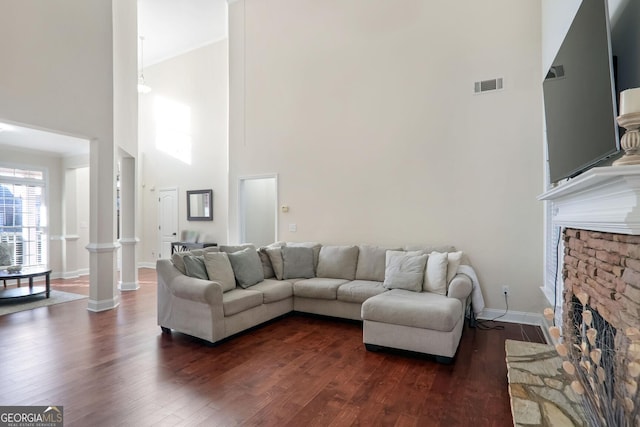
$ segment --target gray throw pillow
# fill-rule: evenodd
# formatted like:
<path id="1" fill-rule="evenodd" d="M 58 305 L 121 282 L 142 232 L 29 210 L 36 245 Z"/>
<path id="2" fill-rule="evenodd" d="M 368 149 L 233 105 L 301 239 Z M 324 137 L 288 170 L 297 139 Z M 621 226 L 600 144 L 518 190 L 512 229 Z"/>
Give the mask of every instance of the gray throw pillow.
<path id="1" fill-rule="evenodd" d="M 244 243 L 246 244 L 234 245 L 220 245 L 219 247 L 219 251 L 222 252 L 230 253 L 237 252 L 243 250 L 247 248 L 254 248 L 255 250 L 255 245 L 254 245 L 250 243 Z"/>
<path id="2" fill-rule="evenodd" d="M 302 278 L 311 278 L 315 277 L 314 268 L 314 250 L 309 247 L 292 247 L 286 246 L 281 248 L 283 263 L 283 279 Z"/>
<path id="3" fill-rule="evenodd" d="M 266 252 L 271 262 L 273 271 L 275 276 L 277 280 L 283 280 L 283 268 L 284 270 L 281 248 L 277 247 L 278 248 L 267 248 Z"/>
<path id="4" fill-rule="evenodd" d="M 187 255 L 182 258 L 184 264 L 187 276 L 193 277 L 205 280 L 209 280 L 209 279 L 204 262 L 204 256 L 199 256 Z"/>
<path id="5" fill-rule="evenodd" d="M 204 262 L 207 273 L 210 280 L 220 283 L 224 292 L 234 289 L 236 286 L 235 276 L 227 253 L 221 252 L 212 252 L 204 255 Z"/>
<path id="6" fill-rule="evenodd" d="M 422 291 L 426 265 L 428 256 L 426 255 L 400 255 L 391 257 L 385 271 L 385 279 L 383 284 L 386 289 L 403 289 L 418 292 Z"/>
<path id="7" fill-rule="evenodd" d="M 240 251 L 227 254 L 230 262 L 238 285 L 243 288 L 247 288 L 256 284 L 264 280 L 264 275 L 260 258 L 255 248 L 250 247 Z"/>

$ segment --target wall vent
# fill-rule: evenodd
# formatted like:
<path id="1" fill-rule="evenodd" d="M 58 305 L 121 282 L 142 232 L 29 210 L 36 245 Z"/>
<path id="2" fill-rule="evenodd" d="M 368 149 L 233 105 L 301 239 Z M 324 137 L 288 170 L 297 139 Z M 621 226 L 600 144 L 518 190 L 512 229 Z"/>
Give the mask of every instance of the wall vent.
<path id="1" fill-rule="evenodd" d="M 481 93 L 503 89 L 503 78 L 497 78 L 495 79 L 485 80 L 474 83 L 474 93 Z"/>

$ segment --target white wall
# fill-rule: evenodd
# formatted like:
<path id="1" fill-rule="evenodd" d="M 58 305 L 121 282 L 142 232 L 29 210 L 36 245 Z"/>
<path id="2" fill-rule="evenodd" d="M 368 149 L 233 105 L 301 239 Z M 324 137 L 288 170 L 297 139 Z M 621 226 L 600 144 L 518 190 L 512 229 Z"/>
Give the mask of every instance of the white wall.
<path id="1" fill-rule="evenodd" d="M 14 121 L 39 127 L 107 141 L 112 140 L 113 122 L 112 1 L 61 0 L 56 2 L 40 1 L 20 1 L 2 0 L 0 4 L 0 50 L 3 54 L 3 65 L 0 69 L 0 119 Z"/>
<path id="2" fill-rule="evenodd" d="M 425 2 L 417 0 L 385 1 L 240 0 L 230 4 L 230 242 L 237 240 L 237 176 L 278 172 L 280 204 L 290 205 L 290 212 L 279 216 L 279 239 L 331 243 L 368 243 L 394 246 L 406 244 L 452 244 L 467 252 L 481 279 L 488 308 L 504 309 L 501 285 L 511 286 L 510 310 L 541 312 L 543 210 L 536 198 L 542 191 L 542 142 L 540 4 L 536 2 L 491 1 Z M 482 95 L 472 95 L 474 81 L 504 77 L 505 90 Z M 297 223 L 297 233 L 288 232 L 289 223 Z"/>
<path id="3" fill-rule="evenodd" d="M 217 243 L 227 243 L 227 230 L 228 168 L 227 164 L 228 72 L 228 40 L 222 40 L 144 69 L 145 81 L 153 89 L 150 93 L 140 97 L 139 126 L 140 136 L 141 168 L 139 195 L 142 212 L 141 242 L 139 255 L 142 262 L 154 262 L 158 252 L 157 223 L 157 189 L 171 187 L 179 187 L 179 228 L 193 230 L 210 235 Z M 213 221 L 186 221 L 186 190 L 213 189 Z M 156 148 L 157 137 L 168 139 L 174 149 L 189 153 L 190 161 L 186 163 Z M 167 120 L 157 117 L 157 103 L 163 100 L 171 105 L 179 105 L 178 113 Z M 161 129 L 167 121 L 179 126 L 182 133 L 171 134 L 174 130 Z M 180 127 L 180 110 L 188 113 L 187 128 Z M 190 151 L 184 141 L 185 136 L 191 139 Z"/>

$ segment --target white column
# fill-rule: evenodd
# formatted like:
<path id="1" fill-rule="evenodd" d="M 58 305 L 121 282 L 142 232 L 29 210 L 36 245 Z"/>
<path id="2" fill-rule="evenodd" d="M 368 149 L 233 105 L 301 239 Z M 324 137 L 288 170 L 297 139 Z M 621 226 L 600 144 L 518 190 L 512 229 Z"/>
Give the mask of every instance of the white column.
<path id="1" fill-rule="evenodd" d="M 115 158 L 113 141 L 101 141 L 93 139 L 90 146 L 90 242 L 87 246 L 90 256 L 90 292 L 87 310 L 97 312 L 111 309 L 119 306 L 119 293 L 116 288 L 116 278 L 117 272 L 116 265 L 118 244 L 115 240 Z"/>
<path id="2" fill-rule="evenodd" d="M 135 290 L 139 289 L 137 264 L 136 245 L 138 241 L 136 237 L 136 216 L 135 218 L 136 184 L 135 159 L 131 157 L 123 157 L 120 162 L 121 166 L 120 183 L 120 214 L 121 232 L 119 241 L 122 247 L 121 252 L 121 279 L 119 285 L 119 290 Z"/>
<path id="3" fill-rule="evenodd" d="M 78 232 L 77 201 L 77 169 L 65 169 L 64 181 L 63 216 L 63 224 L 64 226 L 62 240 L 62 265 L 63 269 L 62 276 L 66 278 L 78 277 L 78 250 L 77 246 L 79 237 Z"/>

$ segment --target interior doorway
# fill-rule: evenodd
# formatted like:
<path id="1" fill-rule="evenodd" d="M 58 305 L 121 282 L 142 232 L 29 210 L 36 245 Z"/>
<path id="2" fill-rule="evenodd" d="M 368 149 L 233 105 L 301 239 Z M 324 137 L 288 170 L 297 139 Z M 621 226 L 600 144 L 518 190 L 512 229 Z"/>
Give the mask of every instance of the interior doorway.
<path id="1" fill-rule="evenodd" d="M 171 257 L 171 243 L 178 240 L 178 230 L 179 226 L 178 219 L 178 188 L 166 188 L 158 190 L 158 226 L 159 246 L 158 259 L 165 259 Z"/>
<path id="2" fill-rule="evenodd" d="M 240 177 L 239 180 L 239 232 L 241 243 L 252 243 L 258 246 L 263 246 L 272 243 L 277 240 L 278 231 L 277 226 L 278 199 L 277 192 L 278 187 L 276 174 L 249 177 Z"/>

